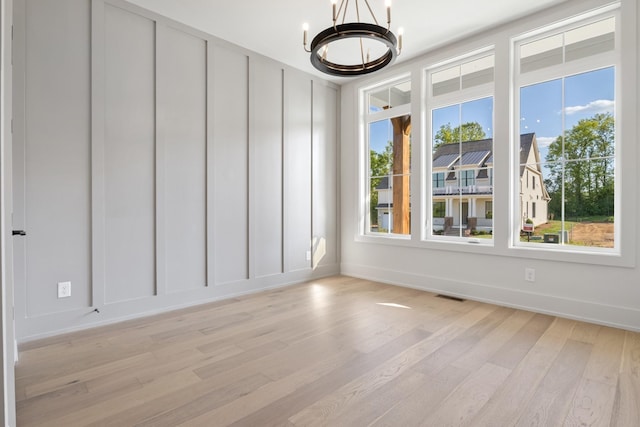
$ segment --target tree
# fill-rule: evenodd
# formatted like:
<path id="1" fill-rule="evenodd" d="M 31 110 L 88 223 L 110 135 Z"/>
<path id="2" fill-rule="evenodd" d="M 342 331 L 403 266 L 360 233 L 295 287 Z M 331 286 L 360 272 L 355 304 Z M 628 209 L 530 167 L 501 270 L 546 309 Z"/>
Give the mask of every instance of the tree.
<path id="1" fill-rule="evenodd" d="M 459 126 L 452 128 L 450 123 L 441 126 L 434 138 L 434 145 L 433 150 L 435 151 L 440 145 L 445 144 L 456 143 L 470 141 L 474 141 L 486 139 L 486 134 L 480 124 L 476 122 L 466 122 Z"/>
<path id="2" fill-rule="evenodd" d="M 377 224 L 377 212 L 376 208 L 378 204 L 378 193 L 376 190 L 383 176 L 388 176 L 392 166 L 393 154 L 392 141 L 389 141 L 383 151 L 380 153 L 370 149 L 370 214 L 371 224 L 373 225 Z"/>
<path id="3" fill-rule="evenodd" d="M 546 159 L 549 175 L 545 183 L 552 199 L 549 210 L 560 217 L 562 206 L 562 190 L 564 185 L 564 200 L 565 214 L 574 216 L 613 215 L 614 179 L 614 117 L 607 113 L 580 120 L 573 128 L 566 133 L 564 139 L 560 136 L 550 145 Z"/>

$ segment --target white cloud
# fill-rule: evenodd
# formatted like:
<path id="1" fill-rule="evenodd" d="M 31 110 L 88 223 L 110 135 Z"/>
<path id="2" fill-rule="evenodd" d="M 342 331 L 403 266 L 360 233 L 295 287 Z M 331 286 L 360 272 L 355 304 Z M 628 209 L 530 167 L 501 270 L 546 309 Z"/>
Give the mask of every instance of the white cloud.
<path id="1" fill-rule="evenodd" d="M 544 137 L 540 136 L 542 137 L 536 137 L 537 142 L 539 148 L 546 148 L 550 146 L 550 144 L 554 142 L 557 138 L 558 137 Z"/>
<path id="2" fill-rule="evenodd" d="M 567 115 L 570 115 L 578 113 L 588 114 L 605 113 L 613 113 L 614 109 L 614 100 L 597 100 L 591 102 L 586 105 L 565 107 L 565 111 Z"/>

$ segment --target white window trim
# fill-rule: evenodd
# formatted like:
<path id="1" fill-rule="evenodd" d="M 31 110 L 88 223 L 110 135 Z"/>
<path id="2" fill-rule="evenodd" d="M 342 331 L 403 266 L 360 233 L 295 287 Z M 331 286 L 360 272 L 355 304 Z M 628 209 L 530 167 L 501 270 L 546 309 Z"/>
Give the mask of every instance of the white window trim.
<path id="1" fill-rule="evenodd" d="M 383 239 L 405 242 L 411 240 L 411 234 L 406 235 L 390 233 L 375 233 L 370 231 L 369 200 L 370 202 L 369 183 L 370 158 L 369 153 L 369 124 L 375 122 L 406 115 L 412 115 L 412 103 L 398 106 L 384 110 L 371 113 L 368 112 L 368 95 L 373 92 L 399 84 L 406 81 L 411 81 L 411 73 L 404 73 L 393 78 L 362 88 L 358 91 L 359 119 L 359 157 L 360 161 L 359 170 L 359 194 L 358 203 L 359 207 L 358 230 L 357 240 L 366 239 L 378 240 Z M 412 89 L 412 100 L 413 98 L 413 87 Z"/>
<path id="2" fill-rule="evenodd" d="M 484 248 L 494 246 L 494 238 L 489 239 L 470 237 L 434 235 L 429 231 L 433 229 L 433 199 L 432 162 L 431 136 L 433 132 L 433 119 L 432 114 L 434 110 L 490 97 L 495 101 L 495 60 L 494 64 L 494 78 L 492 82 L 441 95 L 433 96 L 432 92 L 431 75 L 454 66 L 470 62 L 485 57 L 493 55 L 495 58 L 495 47 L 490 45 L 436 64 L 426 67 L 422 74 L 422 84 L 425 89 L 421 105 L 424 126 L 421 141 L 424 153 L 422 158 L 424 166 L 422 170 L 424 171 L 423 205 L 420 222 L 424 225 L 420 231 L 420 240 L 424 242 L 432 242 L 436 244 L 467 244 L 471 243 Z M 492 115 L 492 128 L 495 128 L 495 103 Z M 466 169 L 460 168 L 458 173 Z"/>
<path id="3" fill-rule="evenodd" d="M 618 5 L 609 5 L 603 8 L 592 11 L 555 24 L 543 31 L 539 30 L 521 35 L 512 39 L 511 54 L 513 70 L 512 88 L 513 106 L 511 155 L 510 178 L 511 190 L 510 217 L 510 249 L 536 255 L 537 258 L 552 260 L 563 254 L 571 258 L 587 255 L 604 256 L 612 260 L 619 259 L 624 266 L 625 262 L 622 257 L 621 242 L 622 213 L 621 208 L 621 171 L 624 167 L 621 156 L 621 143 L 616 144 L 615 157 L 616 166 L 614 191 L 615 197 L 614 210 L 617 214 L 614 223 L 614 248 L 604 248 L 581 246 L 521 242 L 518 217 L 520 216 L 518 174 L 520 165 L 519 152 L 516 148 L 516 142 L 520 137 L 520 88 L 526 86 L 567 77 L 613 66 L 616 70 L 615 91 L 615 135 L 616 141 L 621 141 L 622 127 L 618 112 L 621 99 L 621 84 L 618 74 L 622 66 L 620 44 L 620 11 Z M 521 45 L 537 39 L 563 32 L 610 17 L 616 17 L 615 50 L 562 64 L 533 71 L 520 75 L 518 70 L 520 65 L 518 52 Z"/>
<path id="4" fill-rule="evenodd" d="M 428 87 L 424 76 L 429 69 L 450 63 L 450 57 L 460 57 L 471 51 L 478 52 L 487 51 L 486 46 L 495 45 L 495 76 L 497 83 L 494 98 L 494 138 L 503 142 L 498 146 L 494 145 L 495 153 L 504 164 L 493 169 L 493 181 L 512 183 L 511 154 L 509 140 L 514 133 L 514 80 L 514 42 L 523 34 L 531 36 L 561 26 L 620 7 L 621 11 L 620 32 L 616 34 L 616 46 L 625 46 L 618 79 L 625 93 L 615 92 L 621 109 L 618 119 L 627 125 L 617 127 L 623 139 L 617 151 L 622 159 L 622 170 L 619 182 L 630 183 L 635 190 L 638 184 L 636 160 L 639 152 L 636 145 L 625 141 L 637 141 L 640 136 L 640 124 L 636 124 L 638 112 L 636 98 L 638 93 L 637 38 L 637 2 L 625 0 L 621 5 L 607 0 L 584 0 L 555 6 L 547 12 L 534 14 L 518 21 L 436 49 L 419 58 L 362 80 L 354 92 L 354 115 L 358 152 L 354 185 L 358 190 L 357 209 L 353 210 L 355 225 L 353 240 L 358 243 L 452 252 L 453 257 L 457 252 L 526 259 L 632 268 L 636 266 L 636 218 L 638 197 L 634 191 L 626 194 L 621 207 L 622 214 L 621 223 L 624 233 L 620 239 L 621 255 L 593 252 L 581 253 L 543 249 L 514 247 L 511 240 L 512 192 L 505 188 L 500 192 L 494 192 L 493 210 L 494 228 L 494 246 L 490 247 L 462 242 L 458 239 L 448 242 L 424 240 L 422 234 L 425 229 L 428 203 L 424 198 L 431 190 L 431 166 L 425 163 L 422 150 L 429 135 L 426 104 Z M 364 235 L 364 197 L 365 193 L 364 118 L 363 91 L 409 77 L 412 82 L 412 132 L 413 136 L 412 157 L 412 206 L 420 210 L 412 215 L 412 239 Z"/>

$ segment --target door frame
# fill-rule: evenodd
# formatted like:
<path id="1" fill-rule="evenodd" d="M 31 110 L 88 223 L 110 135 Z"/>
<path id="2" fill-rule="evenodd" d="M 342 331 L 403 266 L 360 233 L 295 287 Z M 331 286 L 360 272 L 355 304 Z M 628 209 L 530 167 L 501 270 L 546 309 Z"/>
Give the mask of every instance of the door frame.
<path id="1" fill-rule="evenodd" d="M 15 386 L 15 363 L 17 359 L 17 343 L 15 339 L 13 268 L 12 205 L 12 120 L 13 113 L 12 100 L 12 66 L 13 0 L 0 0 L 0 44 L 1 48 L 0 63 L 0 283 L 1 287 L 0 298 L 0 341 L 2 345 L 2 396 L 0 408 L 0 412 L 4 425 L 11 426 L 16 425 Z"/>

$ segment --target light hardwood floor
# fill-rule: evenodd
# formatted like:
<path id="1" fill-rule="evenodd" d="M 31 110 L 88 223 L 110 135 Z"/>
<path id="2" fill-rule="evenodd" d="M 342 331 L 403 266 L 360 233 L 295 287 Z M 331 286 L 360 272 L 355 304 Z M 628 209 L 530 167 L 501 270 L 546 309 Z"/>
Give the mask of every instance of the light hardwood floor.
<path id="1" fill-rule="evenodd" d="M 16 375 L 18 426 L 296 426 L 317 425 L 340 426 L 459 426 L 563 425 L 638 426 L 640 421 L 640 334 L 471 301 L 461 302 L 438 298 L 434 294 L 345 277 L 333 277 L 322 280 L 39 341 L 22 344 Z"/>

